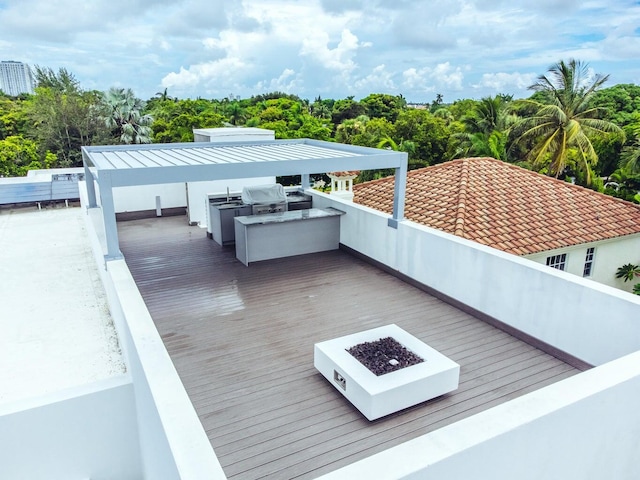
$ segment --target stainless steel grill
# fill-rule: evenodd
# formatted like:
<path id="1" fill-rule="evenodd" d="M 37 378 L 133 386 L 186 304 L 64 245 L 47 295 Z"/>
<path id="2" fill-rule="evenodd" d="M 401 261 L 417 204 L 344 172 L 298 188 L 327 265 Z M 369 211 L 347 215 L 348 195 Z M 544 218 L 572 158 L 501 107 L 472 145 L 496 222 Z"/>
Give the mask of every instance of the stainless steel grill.
<path id="1" fill-rule="evenodd" d="M 242 200 L 244 204 L 252 206 L 252 214 L 263 214 L 268 213 L 283 212 L 287 210 L 287 201 L 284 189 L 281 184 L 275 184 L 271 185 L 244 187 L 242 193 Z"/>

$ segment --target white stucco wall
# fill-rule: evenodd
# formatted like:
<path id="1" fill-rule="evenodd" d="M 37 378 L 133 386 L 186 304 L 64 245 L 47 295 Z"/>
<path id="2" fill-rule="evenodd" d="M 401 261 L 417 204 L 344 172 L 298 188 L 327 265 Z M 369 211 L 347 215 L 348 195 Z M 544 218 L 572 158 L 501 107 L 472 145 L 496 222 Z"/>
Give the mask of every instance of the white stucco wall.
<path id="1" fill-rule="evenodd" d="M 523 257 L 545 265 L 547 257 L 564 253 L 567 253 L 567 262 L 565 271 L 582 277 L 587 249 L 591 247 L 595 247 L 592 275 L 588 278 L 597 282 L 631 292 L 634 284 L 640 282 L 640 277 L 633 281 L 627 282 L 615 278 L 615 274 L 618 268 L 627 263 L 640 264 L 640 234 L 636 234 L 603 241 L 547 251 Z"/>
<path id="2" fill-rule="evenodd" d="M 171 184 L 150 185 L 127 187 L 117 187 L 113 188 L 114 205 L 116 213 L 152 210 L 156 210 L 156 196 L 160 196 L 161 208 L 166 208 L 187 207 L 186 183 L 177 183 Z"/>
<path id="3" fill-rule="evenodd" d="M 348 212 L 341 219 L 341 243 L 362 253 L 417 281 L 519 330 L 593 365 L 598 365 L 640 350 L 640 297 L 614 288 L 464 239 L 408 221 L 401 222 L 397 230 L 386 226 L 387 215 L 333 198 L 329 195 L 314 193 L 314 205 L 331 206 Z"/>
<path id="4" fill-rule="evenodd" d="M 82 478 L 136 480 L 143 477 L 138 437 L 133 387 L 127 375 L 68 389 L 19 402 L 0 405 L 0 478 L 40 480 Z"/>
<path id="5" fill-rule="evenodd" d="M 633 480 L 638 477 L 637 460 L 640 456 L 640 418 L 637 414 L 637 399 L 640 394 L 640 351 L 628 356 L 546 387 L 445 427 L 323 476 L 323 480 L 374 478 L 379 480 L 404 479 L 438 480 L 445 479 L 519 480 L 560 479 L 600 479 Z"/>
<path id="6" fill-rule="evenodd" d="M 103 256 L 106 251 L 103 224 L 99 207 L 87 210 L 87 229 L 109 301 L 109 306 L 132 380 L 136 410 L 135 422 L 139 433 L 139 454 L 144 478 L 175 480 L 222 479 L 226 478 L 194 409 L 127 266 L 125 260 L 115 260 L 105 263 Z M 82 181 L 80 189 L 82 205 L 87 205 L 86 189 Z"/>
<path id="7" fill-rule="evenodd" d="M 347 213 L 341 216 L 341 223 L 340 242 L 361 253 L 392 268 L 397 270 L 397 240 L 398 230 L 387 227 L 389 216 L 376 210 L 359 205 L 339 197 L 309 189 L 307 193 L 313 194 L 313 207 L 318 208 L 332 207 Z"/>

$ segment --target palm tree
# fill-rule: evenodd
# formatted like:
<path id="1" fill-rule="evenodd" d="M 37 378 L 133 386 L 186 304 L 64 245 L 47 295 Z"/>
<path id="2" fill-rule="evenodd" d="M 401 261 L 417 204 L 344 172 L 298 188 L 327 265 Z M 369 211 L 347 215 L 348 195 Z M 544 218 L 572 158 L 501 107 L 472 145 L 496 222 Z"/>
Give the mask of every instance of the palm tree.
<path id="1" fill-rule="evenodd" d="M 246 120 L 247 115 L 245 110 L 238 101 L 234 101 L 229 103 L 226 109 L 226 115 L 229 121 L 233 125 L 239 125 L 243 124 Z"/>
<path id="2" fill-rule="evenodd" d="M 636 277 L 640 277 L 640 266 L 633 264 L 629 263 L 622 266 L 618 268 L 616 274 L 616 278 L 622 278 L 625 282 L 633 280 Z"/>
<path id="3" fill-rule="evenodd" d="M 386 135 L 377 143 L 376 147 L 382 149 L 386 149 L 396 151 L 400 151 L 408 153 L 410 155 L 415 152 L 415 143 L 411 141 L 406 141 L 402 140 L 398 145 L 390 136 Z"/>
<path id="4" fill-rule="evenodd" d="M 640 124 L 634 130 L 634 139 L 633 143 L 623 148 L 621 154 L 620 168 L 630 174 L 640 174 Z"/>
<path id="5" fill-rule="evenodd" d="M 596 107 L 590 107 L 590 101 L 598 88 L 610 78 L 599 74 L 591 77 L 587 64 L 572 59 L 567 62 L 561 61 L 549 68 L 549 75 L 541 75 L 529 89 L 540 92 L 542 101 L 531 99 L 523 101 L 534 108 L 534 113 L 520 121 L 515 130 L 518 135 L 515 143 L 528 142 L 533 146 L 527 157 L 532 166 L 539 170 L 546 168 L 549 174 L 558 178 L 575 160 L 575 167 L 585 173 L 587 184 L 591 184 L 591 167 L 597 163 L 598 158 L 589 138 L 591 134 L 598 133 L 621 132 L 621 128 L 610 122 L 597 118 L 603 109 Z"/>
<path id="6" fill-rule="evenodd" d="M 456 151 L 456 156 L 488 156 L 505 161 L 507 157 L 507 142 L 508 136 L 507 132 L 514 119 L 513 115 L 509 115 L 508 108 L 511 96 L 498 95 L 494 97 L 485 97 L 475 104 L 470 113 L 462 117 L 461 121 L 465 128 L 464 132 L 453 134 L 460 143 Z"/>
<path id="7" fill-rule="evenodd" d="M 144 104 L 140 99 L 136 98 L 132 90 L 113 87 L 103 95 L 103 101 L 104 111 L 103 118 L 108 128 L 112 129 L 114 136 L 118 137 L 119 141 L 124 144 L 143 143 L 151 143 L 151 125 L 154 119 L 149 115 L 142 115 Z"/>
<path id="8" fill-rule="evenodd" d="M 369 121 L 368 117 L 364 115 L 361 115 L 354 119 L 345 119 L 336 129 L 336 133 L 335 137 L 337 141 L 341 143 L 352 144 L 356 137 L 364 133 L 366 129 L 366 125 Z"/>

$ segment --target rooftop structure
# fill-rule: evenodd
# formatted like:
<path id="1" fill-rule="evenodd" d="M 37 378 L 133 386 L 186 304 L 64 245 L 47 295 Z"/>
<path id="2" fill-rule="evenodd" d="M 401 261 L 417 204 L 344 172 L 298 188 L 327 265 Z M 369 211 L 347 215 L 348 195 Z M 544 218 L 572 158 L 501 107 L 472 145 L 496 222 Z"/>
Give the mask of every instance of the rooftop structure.
<path id="1" fill-rule="evenodd" d="M 117 258 L 121 256 L 118 245 L 115 210 L 113 200 L 113 187 L 161 184 L 209 180 L 302 174 L 302 188 L 309 188 L 309 175 L 318 172 L 339 170 L 347 162 L 355 168 L 394 168 L 399 181 L 394 188 L 393 216 L 389 221 L 394 228 L 403 217 L 404 184 L 407 168 L 407 153 L 397 152 L 305 139 L 295 140 L 277 140 L 258 142 L 199 143 L 135 146 L 130 145 L 82 147 L 87 183 L 89 207 L 98 206 L 94 180 L 98 185 L 107 241 L 109 258 Z"/>
<path id="2" fill-rule="evenodd" d="M 405 178 L 406 155 L 300 140 L 301 146 L 320 146 L 320 153 L 310 159 L 275 159 L 289 150 L 287 142 L 267 142 L 267 154 L 253 162 L 243 161 L 244 142 L 233 146 L 226 162 L 216 156 L 225 150 L 205 150 L 205 160 L 198 157 L 199 144 L 85 148 L 86 187 L 79 185 L 88 235 L 127 367 L 126 375 L 54 399 L 25 402 L 0 411 L 0 461 L 7 476 L 17 478 L 219 479 L 264 476 L 346 478 L 463 478 L 536 480 L 545 475 L 561 478 L 611 477 L 631 480 L 637 476 L 640 379 L 640 298 L 403 218 L 403 183 L 397 182 L 394 216 L 306 188 L 315 208 L 340 209 L 340 251 L 259 262 L 246 267 L 182 216 L 115 223 L 112 188 L 170 182 L 201 181 L 261 175 L 311 173 L 368 168 L 396 168 L 396 178 Z M 313 343 L 394 322 L 422 340 L 438 346 L 462 365 L 460 391 L 369 423 L 319 374 L 312 371 Z M 571 364 L 588 368 L 579 373 Z"/>
<path id="3" fill-rule="evenodd" d="M 409 220 L 517 255 L 527 255 L 559 248 L 640 233 L 640 206 L 578 186 L 546 176 L 491 158 L 465 158 L 411 171 L 407 175 L 405 217 Z M 387 177 L 354 186 L 354 202 L 385 212 L 391 212 L 394 178 Z"/>
<path id="4" fill-rule="evenodd" d="M 10 96 L 17 96 L 23 93 L 31 94 L 34 90 L 34 84 L 31 71 L 28 65 L 24 63 L 15 61 L 0 61 L 0 89 L 6 94 Z"/>

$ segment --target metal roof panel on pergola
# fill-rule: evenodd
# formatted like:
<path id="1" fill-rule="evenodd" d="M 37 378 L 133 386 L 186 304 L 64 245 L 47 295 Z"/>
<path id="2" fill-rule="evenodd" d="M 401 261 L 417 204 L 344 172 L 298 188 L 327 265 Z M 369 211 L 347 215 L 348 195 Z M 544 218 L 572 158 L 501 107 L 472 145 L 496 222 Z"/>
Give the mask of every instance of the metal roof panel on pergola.
<path id="1" fill-rule="evenodd" d="M 407 153 L 307 139 L 217 143 L 191 143 L 103 146 L 92 146 L 82 147 L 83 160 L 85 169 L 90 208 L 97 206 L 94 182 L 98 182 L 108 250 L 108 259 L 121 257 L 118 242 L 112 191 L 114 187 L 233 179 L 269 176 L 302 175 L 304 188 L 309 186 L 308 178 L 310 174 L 349 170 L 395 169 L 396 176 L 394 213 L 389 225 L 396 226 L 403 216 L 407 165 Z"/>

